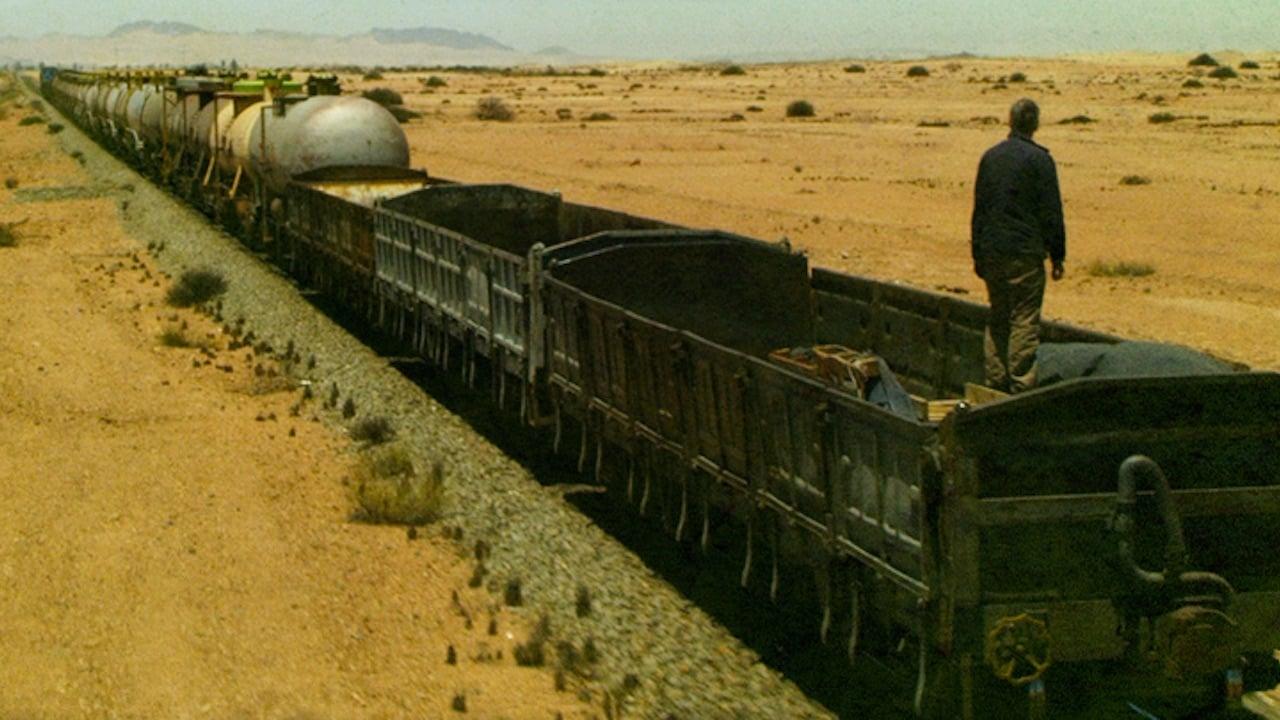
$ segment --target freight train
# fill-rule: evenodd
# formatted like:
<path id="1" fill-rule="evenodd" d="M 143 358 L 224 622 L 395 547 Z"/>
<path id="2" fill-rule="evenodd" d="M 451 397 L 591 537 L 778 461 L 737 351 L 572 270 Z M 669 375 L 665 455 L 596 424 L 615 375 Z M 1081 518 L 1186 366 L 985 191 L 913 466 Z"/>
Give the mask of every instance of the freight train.
<path id="1" fill-rule="evenodd" d="M 359 97 L 340 95 L 334 78 L 237 78 L 44 70 L 45 97 L 101 144 L 215 218 L 311 287 L 474 384 L 478 375 L 513 421 L 554 429 L 554 447 L 574 442 L 580 467 L 614 479 L 617 495 L 662 518 L 677 541 L 706 544 L 715 533 L 741 533 L 742 581 L 780 589 L 780 566 L 806 568 L 822 642 L 842 642 L 855 666 L 866 656 L 908 655 L 917 713 L 933 717 L 1065 716 L 1096 713 L 1102 700 L 1172 718 L 1232 707 L 1245 690 L 1275 683 L 1280 627 L 1280 375 L 1237 368 L 1195 373 L 1103 373 L 1107 351 L 1127 346 L 1121 339 L 1057 323 L 1045 324 L 1043 338 L 1102 357 L 1076 376 L 1010 398 L 981 387 L 985 307 L 956 298 L 816 267 L 787 246 L 571 203 L 559 195 L 511 185 L 454 183 L 411 169 L 405 133 L 386 109 Z M 853 686 L 857 673 L 830 668 Z"/>

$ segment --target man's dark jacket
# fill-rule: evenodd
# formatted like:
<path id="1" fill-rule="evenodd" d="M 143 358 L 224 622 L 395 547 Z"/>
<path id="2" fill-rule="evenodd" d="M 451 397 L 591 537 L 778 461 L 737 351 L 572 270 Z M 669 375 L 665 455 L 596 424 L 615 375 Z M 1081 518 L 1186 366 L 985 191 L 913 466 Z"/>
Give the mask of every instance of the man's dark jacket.
<path id="1" fill-rule="evenodd" d="M 976 184 L 971 234 L 973 258 L 979 273 L 987 263 L 1015 257 L 1049 258 L 1057 264 L 1065 259 L 1065 233 L 1061 200 L 1055 164 L 1048 151 L 1024 135 L 1013 133 L 1007 139 L 988 150 L 981 159 Z"/>

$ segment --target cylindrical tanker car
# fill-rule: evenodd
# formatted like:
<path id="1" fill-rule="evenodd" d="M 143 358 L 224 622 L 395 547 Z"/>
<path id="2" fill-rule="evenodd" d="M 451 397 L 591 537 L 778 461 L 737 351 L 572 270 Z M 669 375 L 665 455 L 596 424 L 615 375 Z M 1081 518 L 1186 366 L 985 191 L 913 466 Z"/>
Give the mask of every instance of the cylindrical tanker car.
<path id="1" fill-rule="evenodd" d="M 779 564 L 811 568 L 823 642 L 841 634 L 855 666 L 864 655 L 910 656 L 915 711 L 932 717 L 1097 716 L 1105 706 L 1160 708 L 1161 717 L 1200 717 L 1276 680 L 1280 620 L 1280 376 L 1209 363 L 1136 370 L 1119 361 L 1133 343 L 1065 325 L 1046 323 L 1045 343 L 1092 359 L 1057 382 L 1012 398 L 981 389 L 984 307 L 955 298 L 814 267 L 787 247 L 566 202 L 560 196 L 507 185 L 457 185 L 410 170 L 405 136 L 386 110 L 359 98 L 327 95 L 333 84 L 309 81 L 307 94 L 290 92 L 272 80 L 250 87 L 219 78 L 125 78 L 56 71 L 43 75 L 45 95 L 106 145 L 256 242 L 270 241 L 287 269 L 471 382 L 488 376 L 494 400 L 531 425 L 553 427 L 556 449 L 576 434 L 579 463 L 648 513 L 657 513 L 678 540 L 707 544 L 718 532 L 743 534 L 742 581 L 780 590 Z"/>

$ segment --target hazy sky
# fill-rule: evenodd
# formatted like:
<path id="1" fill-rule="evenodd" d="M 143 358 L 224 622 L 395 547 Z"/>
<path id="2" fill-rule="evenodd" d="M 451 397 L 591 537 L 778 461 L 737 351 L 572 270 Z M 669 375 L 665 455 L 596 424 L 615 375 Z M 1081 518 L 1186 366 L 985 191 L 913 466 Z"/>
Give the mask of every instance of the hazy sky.
<path id="1" fill-rule="evenodd" d="M 800 56 L 892 52 L 1031 54 L 1130 49 L 1165 50 L 1280 49 L 1280 0 L 539 0 L 217 0 L 213 2 L 168 2 L 157 0 L 0 0 L 0 35 L 34 36 L 48 32 L 103 34 L 121 23 L 144 19 L 184 21 L 211 30 L 287 29 L 352 35 L 374 27 L 434 26 L 483 33 L 525 52 L 557 44 L 592 55 L 639 57 L 749 56 L 763 53 Z"/>

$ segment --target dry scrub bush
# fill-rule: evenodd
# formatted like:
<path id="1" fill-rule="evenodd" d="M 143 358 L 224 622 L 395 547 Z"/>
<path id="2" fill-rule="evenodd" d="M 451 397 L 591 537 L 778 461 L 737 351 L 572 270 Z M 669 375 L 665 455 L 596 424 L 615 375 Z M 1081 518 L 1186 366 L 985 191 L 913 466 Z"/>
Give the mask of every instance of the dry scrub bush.
<path id="1" fill-rule="evenodd" d="M 18 123 L 19 126 L 27 126 L 45 123 L 45 119 L 38 115 L 29 115 L 22 118 Z"/>
<path id="2" fill-rule="evenodd" d="M 49 123 L 46 129 L 49 134 L 56 134 L 61 132 L 65 128 L 62 124 L 54 122 L 56 123 Z"/>
<path id="3" fill-rule="evenodd" d="M 1250 60 L 1246 60 L 1239 63 L 1239 68 L 1245 70 L 1256 70 L 1260 69 L 1260 65 L 1255 61 Z"/>
<path id="4" fill-rule="evenodd" d="M 796 100 L 787 105 L 786 112 L 786 117 L 797 117 L 802 118 L 815 116 L 815 109 L 813 105 L 806 100 Z"/>
<path id="5" fill-rule="evenodd" d="M 865 73 L 866 69 L 863 65 L 855 63 L 847 66 L 843 69 L 847 73 Z"/>
<path id="6" fill-rule="evenodd" d="M 1139 175 L 1126 175 L 1120 181 L 1120 185 L 1133 186 L 1138 186 L 1151 184 L 1150 178 Z"/>
<path id="7" fill-rule="evenodd" d="M 1094 261 L 1087 266 L 1086 270 L 1091 277 L 1144 277 L 1154 274 L 1155 267 L 1147 263 L 1120 261 L 1116 262 Z"/>
<path id="8" fill-rule="evenodd" d="M 17 188 L 19 184 L 19 180 L 15 177 L 9 177 L 5 179 L 5 188 L 11 190 Z"/>
<path id="9" fill-rule="evenodd" d="M 929 70 L 924 66 L 916 65 L 909 68 L 906 73 L 906 77 L 928 77 L 930 74 Z"/>
<path id="10" fill-rule="evenodd" d="M 365 81 L 378 81 L 384 79 L 383 73 L 375 70 L 364 74 L 362 79 Z"/>
<path id="11" fill-rule="evenodd" d="M 370 447 L 388 442 L 396 437 L 396 432 L 389 420 L 381 415 L 362 419 L 353 424 L 349 432 L 351 439 L 357 442 L 363 443 Z"/>
<path id="12" fill-rule="evenodd" d="M 725 76 L 739 76 L 746 75 L 746 70 L 741 66 L 736 64 L 732 64 L 727 66 L 720 71 L 720 75 Z"/>
<path id="13" fill-rule="evenodd" d="M 1008 78 L 1008 83 L 1021 83 L 1026 82 L 1027 78 L 1025 74 L 1021 72 L 1013 72 Z"/>
<path id="14" fill-rule="evenodd" d="M 423 85 L 428 88 L 438 88 L 447 86 L 447 81 L 440 77 L 435 75 L 433 75 L 421 81 Z"/>
<path id="15" fill-rule="evenodd" d="M 476 118 L 480 120 L 506 122 L 513 120 L 515 116 L 515 112 L 500 98 L 493 96 L 489 96 L 479 99 L 474 113 Z"/>
<path id="16" fill-rule="evenodd" d="M 1182 85 L 1183 88 L 1195 89 L 1196 88 L 1203 88 L 1203 83 L 1199 80 L 1194 78 L 1190 78 L 1185 81 Z"/>
<path id="17" fill-rule="evenodd" d="M 381 87 L 368 90 L 361 93 L 363 97 L 386 107 L 403 105 L 403 96 L 398 92 L 389 88 Z"/>
<path id="18" fill-rule="evenodd" d="M 1238 77 L 1238 73 L 1233 69 L 1228 66 L 1219 66 L 1209 73 L 1208 76 L 1215 79 L 1233 79 Z"/>
<path id="19" fill-rule="evenodd" d="M 1097 121 L 1092 118 L 1083 114 L 1077 114 L 1079 115 L 1072 116 L 1059 121 L 1059 124 L 1065 125 L 1076 124 L 1090 124 Z"/>
<path id="20" fill-rule="evenodd" d="M 189 307 L 202 304 L 224 293 L 227 288 L 227 283 L 220 274 L 209 270 L 188 270 L 183 272 L 176 284 L 170 288 L 166 296 L 166 300 L 169 305 L 176 307 Z"/>
<path id="21" fill-rule="evenodd" d="M 592 122 L 599 122 L 612 121 L 616 119 L 614 116 L 606 112 L 594 112 L 582 119 L 585 121 Z"/>
<path id="22" fill-rule="evenodd" d="M 4 223 L 0 223 L 0 248 L 11 248 L 17 246 L 17 237 L 13 230 L 14 225 Z"/>
<path id="23" fill-rule="evenodd" d="M 164 330 L 157 338 L 162 346 L 174 348 L 188 348 L 193 346 L 190 340 L 180 328 L 170 327 Z"/>
<path id="24" fill-rule="evenodd" d="M 1207 53 L 1201 53 L 1188 62 L 1188 66 L 1195 67 L 1215 67 L 1219 65 L 1217 60 Z"/>
<path id="25" fill-rule="evenodd" d="M 421 118 L 421 113 L 410 109 L 402 105 L 394 105 L 385 107 L 399 123 L 405 123 L 413 119 Z"/>
<path id="26" fill-rule="evenodd" d="M 430 475 L 419 475 L 407 450 L 401 445 L 383 445 L 363 450 L 353 472 L 356 507 L 355 518 L 366 522 L 417 525 L 433 522 L 441 516 L 444 500 L 444 476 L 442 463 L 434 463 Z"/>
<path id="27" fill-rule="evenodd" d="M 1152 114 L 1148 117 L 1148 121 L 1153 124 L 1161 124 L 1176 121 L 1179 117 L 1169 112 L 1160 112 Z"/>

